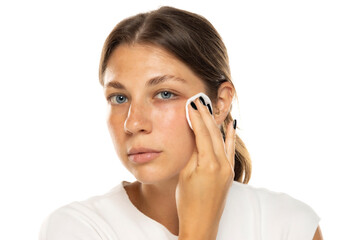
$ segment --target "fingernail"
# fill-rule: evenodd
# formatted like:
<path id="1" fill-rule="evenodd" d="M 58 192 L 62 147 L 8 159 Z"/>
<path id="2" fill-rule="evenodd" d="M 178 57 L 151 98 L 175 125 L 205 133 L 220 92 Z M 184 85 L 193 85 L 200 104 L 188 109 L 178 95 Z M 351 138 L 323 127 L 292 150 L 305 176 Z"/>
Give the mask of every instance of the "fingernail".
<path id="1" fill-rule="evenodd" d="M 207 105 L 208 109 L 211 114 L 212 114 L 212 110 L 210 105 L 208 103 Z"/>
<path id="2" fill-rule="evenodd" d="M 201 102 L 204 106 L 206 106 L 205 102 L 202 96 L 199 97 L 199 98 Z"/>
<path id="3" fill-rule="evenodd" d="M 233 122 L 233 128 L 236 129 L 237 122 L 236 118 Z"/>
<path id="4" fill-rule="evenodd" d="M 196 110 L 197 110 L 197 108 L 194 102 L 192 100 L 191 102 L 191 106 Z"/>

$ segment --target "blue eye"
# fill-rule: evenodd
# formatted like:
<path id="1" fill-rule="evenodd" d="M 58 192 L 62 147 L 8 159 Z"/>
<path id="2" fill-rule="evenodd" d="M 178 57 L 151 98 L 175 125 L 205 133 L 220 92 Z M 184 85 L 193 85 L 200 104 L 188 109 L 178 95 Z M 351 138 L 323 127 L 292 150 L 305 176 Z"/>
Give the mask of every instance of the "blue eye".
<path id="1" fill-rule="evenodd" d="M 126 98 L 125 96 L 121 95 L 113 95 L 109 97 L 108 100 L 113 103 L 118 104 L 119 104 L 123 103 L 123 99 Z"/>
<path id="2" fill-rule="evenodd" d="M 115 104 L 121 104 L 125 102 L 124 100 L 127 99 L 124 95 L 120 95 L 116 94 L 117 95 L 112 95 L 108 97 L 108 101 Z M 156 96 L 160 94 L 161 94 L 163 99 L 168 100 L 166 99 L 171 99 L 171 96 L 176 97 L 174 96 L 178 96 L 177 95 L 169 91 L 162 91 L 157 94 L 156 95 Z"/>
<path id="3" fill-rule="evenodd" d="M 167 91 L 164 91 L 160 92 L 156 95 L 161 94 L 163 95 L 162 96 L 166 97 L 163 99 L 170 99 L 167 97 L 171 95 L 175 96 L 175 94 L 171 92 Z M 162 94 L 163 92 L 165 94 Z"/>

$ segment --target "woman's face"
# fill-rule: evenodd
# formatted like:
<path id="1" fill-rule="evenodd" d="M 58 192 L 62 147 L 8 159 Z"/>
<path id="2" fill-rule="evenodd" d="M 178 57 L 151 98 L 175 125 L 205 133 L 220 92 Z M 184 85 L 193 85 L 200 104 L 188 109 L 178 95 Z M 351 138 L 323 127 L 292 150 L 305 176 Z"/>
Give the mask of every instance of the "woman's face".
<path id="1" fill-rule="evenodd" d="M 195 141 L 194 134 L 188 124 L 186 118 L 185 105 L 188 98 L 200 92 L 205 92 L 205 86 L 197 76 L 183 63 L 165 51 L 158 47 L 135 44 L 136 45 L 120 45 L 113 51 L 104 74 L 104 90 L 105 96 L 108 100 L 108 111 L 107 122 L 110 134 L 118 156 L 124 165 L 134 176 L 140 182 L 149 184 L 168 180 L 177 176 L 187 163 L 195 147 Z M 158 157 L 147 163 L 135 163 L 129 159 L 128 152 L 132 147 L 143 147 L 162 151 Z M 167 81 L 155 81 L 161 77 Z M 152 84 L 148 84 L 152 78 Z M 167 78 L 162 76 L 173 76 Z"/>

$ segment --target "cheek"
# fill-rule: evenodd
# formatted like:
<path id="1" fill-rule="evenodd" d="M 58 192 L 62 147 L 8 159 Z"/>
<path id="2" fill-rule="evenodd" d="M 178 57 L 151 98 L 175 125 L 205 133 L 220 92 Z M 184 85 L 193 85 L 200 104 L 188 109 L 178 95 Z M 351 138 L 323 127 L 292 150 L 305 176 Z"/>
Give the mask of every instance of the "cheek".
<path id="1" fill-rule="evenodd" d="M 114 139 L 116 139 L 120 136 L 115 135 L 115 133 L 119 133 L 122 128 L 123 131 L 124 127 L 124 122 L 125 120 L 123 116 L 124 116 L 124 114 L 115 112 L 113 109 L 109 108 L 107 113 L 106 120 L 107 126 L 109 131 L 113 138 Z"/>
<path id="2" fill-rule="evenodd" d="M 167 137 L 173 137 L 180 132 L 184 132 L 188 127 L 190 131 L 191 130 L 188 125 L 186 118 L 185 108 L 182 103 L 183 102 L 176 102 L 178 103 L 171 104 L 167 104 L 158 108 L 156 112 L 153 116 L 157 127 L 159 127 L 160 132 L 168 133 Z M 171 134 L 173 135 L 168 135 Z"/>
<path id="3" fill-rule="evenodd" d="M 193 132 L 189 126 L 186 119 L 185 102 L 180 102 L 172 104 L 168 104 L 159 108 L 153 116 L 155 121 L 153 123 L 156 129 L 152 129 L 161 134 L 161 140 L 167 147 L 169 151 L 175 152 L 188 151 L 192 150 L 195 141 Z"/>

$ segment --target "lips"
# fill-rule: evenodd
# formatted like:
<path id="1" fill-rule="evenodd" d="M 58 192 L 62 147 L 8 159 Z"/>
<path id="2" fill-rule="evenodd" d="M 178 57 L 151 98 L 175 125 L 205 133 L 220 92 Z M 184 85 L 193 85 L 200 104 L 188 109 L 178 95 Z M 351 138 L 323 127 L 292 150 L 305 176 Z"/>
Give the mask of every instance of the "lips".
<path id="1" fill-rule="evenodd" d="M 145 153 L 141 153 L 129 155 L 128 159 L 134 163 L 139 164 L 141 164 L 146 163 L 151 161 L 157 158 L 162 153 L 158 152 L 147 152 Z"/>
<path id="2" fill-rule="evenodd" d="M 129 157 L 131 155 L 143 153 L 157 153 L 161 152 L 161 151 L 149 148 L 143 147 L 135 147 L 131 148 L 128 152 Z"/>

